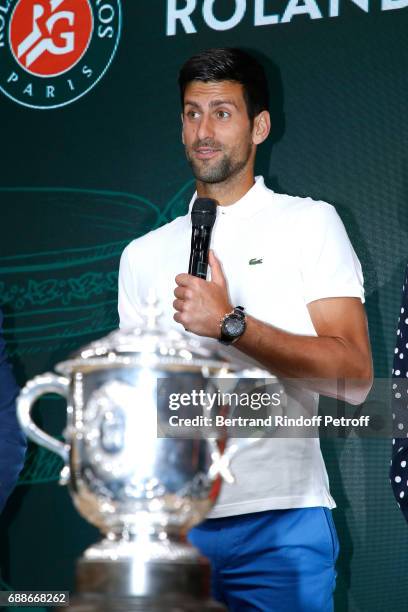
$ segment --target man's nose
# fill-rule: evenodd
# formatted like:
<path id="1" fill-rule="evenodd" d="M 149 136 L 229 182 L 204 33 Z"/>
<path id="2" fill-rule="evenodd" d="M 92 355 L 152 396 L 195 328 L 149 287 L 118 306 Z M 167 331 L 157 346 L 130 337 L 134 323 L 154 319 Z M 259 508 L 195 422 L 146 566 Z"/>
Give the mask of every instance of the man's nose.
<path id="1" fill-rule="evenodd" d="M 213 138 L 214 134 L 214 128 L 212 120 L 210 116 L 203 114 L 200 120 L 198 127 L 197 136 L 199 140 L 203 140 L 207 138 Z"/>

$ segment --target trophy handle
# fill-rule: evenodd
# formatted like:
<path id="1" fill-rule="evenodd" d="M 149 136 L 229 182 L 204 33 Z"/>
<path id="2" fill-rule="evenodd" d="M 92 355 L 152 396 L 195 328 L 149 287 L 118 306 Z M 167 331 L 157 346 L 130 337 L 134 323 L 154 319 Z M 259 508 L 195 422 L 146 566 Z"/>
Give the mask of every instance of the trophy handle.
<path id="1" fill-rule="evenodd" d="M 36 400 L 43 395 L 49 393 L 55 393 L 68 399 L 69 387 L 70 382 L 67 378 L 49 373 L 47 373 L 31 379 L 22 390 L 17 400 L 17 416 L 24 433 L 32 440 L 38 444 L 59 455 L 67 464 L 69 457 L 69 445 L 59 441 L 39 428 L 34 422 L 31 417 L 31 409 Z"/>

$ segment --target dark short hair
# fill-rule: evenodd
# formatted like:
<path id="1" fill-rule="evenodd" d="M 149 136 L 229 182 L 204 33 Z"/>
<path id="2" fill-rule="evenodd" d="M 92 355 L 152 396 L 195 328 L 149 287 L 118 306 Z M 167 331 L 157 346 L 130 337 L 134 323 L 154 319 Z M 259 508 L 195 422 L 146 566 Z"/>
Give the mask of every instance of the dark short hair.
<path id="1" fill-rule="evenodd" d="M 239 48 L 211 48 L 193 56 L 185 62 L 180 71 L 178 79 L 182 108 L 184 104 L 184 95 L 187 85 L 192 81 L 215 82 L 228 80 L 242 84 L 244 97 L 250 122 L 263 110 L 269 110 L 269 98 L 267 80 L 263 66 L 251 55 Z"/>

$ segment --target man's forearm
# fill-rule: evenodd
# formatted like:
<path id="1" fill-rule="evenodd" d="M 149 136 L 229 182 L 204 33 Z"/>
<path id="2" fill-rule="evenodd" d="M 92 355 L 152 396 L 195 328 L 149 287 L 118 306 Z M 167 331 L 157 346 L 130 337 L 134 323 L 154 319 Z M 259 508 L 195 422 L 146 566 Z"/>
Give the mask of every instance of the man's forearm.
<path id="1" fill-rule="evenodd" d="M 316 336 L 302 335 L 288 332 L 249 316 L 247 318 L 247 329 L 235 344 L 237 348 L 260 363 L 270 372 L 288 378 L 302 380 L 302 386 L 306 386 L 326 395 L 343 399 L 351 403 L 362 403 L 371 387 L 372 379 L 372 365 L 366 315 L 359 297 L 328 297 L 315 300 L 306 305 Z M 176 311 L 174 319 L 186 329 L 201 336 L 220 338 L 220 323 L 224 316 L 233 309 L 229 300 L 226 281 L 220 263 L 210 250 L 209 259 L 211 267 L 212 281 L 205 281 L 187 274 L 181 274 L 176 277 L 175 299 L 173 305 Z M 343 385 L 345 391 L 339 391 Z"/>
<path id="2" fill-rule="evenodd" d="M 334 397 L 340 397 L 352 403 L 359 403 L 364 400 L 371 386 L 372 378 L 371 358 L 369 354 L 364 354 L 354 345 L 341 338 L 326 336 L 304 336 L 287 332 L 248 316 L 246 330 L 239 340 L 235 343 L 236 348 L 261 363 L 268 371 L 279 376 L 294 379 L 302 379 L 306 385 L 321 393 Z M 345 393 L 339 393 L 338 379 L 344 380 Z"/>
<path id="3" fill-rule="evenodd" d="M 261 363 L 269 370 L 282 376 L 293 378 L 364 378 L 369 377 L 370 371 L 362 355 L 357 354 L 356 349 L 339 338 L 319 336 L 307 336 L 289 333 L 270 325 L 248 316 L 246 331 L 235 344 L 238 349 Z"/>

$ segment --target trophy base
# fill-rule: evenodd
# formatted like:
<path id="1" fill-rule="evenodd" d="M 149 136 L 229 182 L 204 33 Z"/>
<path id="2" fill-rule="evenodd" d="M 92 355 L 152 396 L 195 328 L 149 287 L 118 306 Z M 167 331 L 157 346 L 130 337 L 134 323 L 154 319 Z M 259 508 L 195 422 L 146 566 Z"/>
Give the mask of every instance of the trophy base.
<path id="1" fill-rule="evenodd" d="M 106 540 L 87 550 L 77 565 L 77 591 L 73 596 L 68 611 L 73 612 L 226 612 L 226 607 L 210 599 L 210 564 L 196 549 L 187 544 L 168 540 L 163 542 L 146 539 L 142 542 L 114 542 Z"/>
<path id="2" fill-rule="evenodd" d="M 127 597 L 110 597 L 99 595 L 90 595 L 75 596 L 71 600 L 71 604 L 68 608 L 69 612 L 226 612 L 227 608 L 220 604 L 211 600 L 201 601 L 188 600 L 185 598 L 166 599 L 159 596 L 155 598 Z"/>

